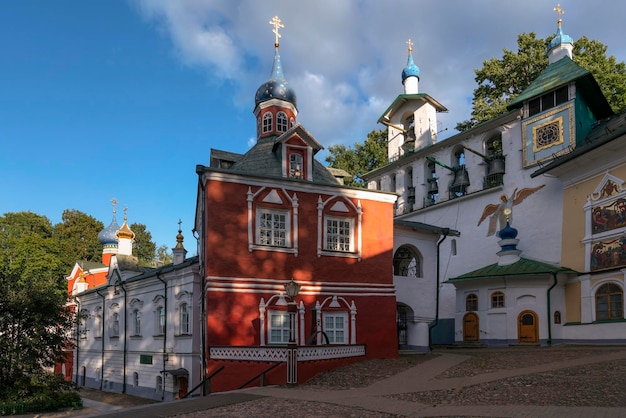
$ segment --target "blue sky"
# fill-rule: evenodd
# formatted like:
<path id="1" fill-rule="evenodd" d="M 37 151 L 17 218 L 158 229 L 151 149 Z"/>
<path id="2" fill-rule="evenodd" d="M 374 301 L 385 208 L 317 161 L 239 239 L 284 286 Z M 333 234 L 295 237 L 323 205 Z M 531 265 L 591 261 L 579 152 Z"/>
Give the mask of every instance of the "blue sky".
<path id="1" fill-rule="evenodd" d="M 187 250 L 194 254 L 196 246 L 192 235 L 197 189 L 196 164 L 208 165 L 211 148 L 243 153 L 249 148 L 255 134 L 253 104 L 255 89 L 270 76 L 274 37 L 268 20 L 278 14 L 283 24 L 280 52 L 285 76 L 298 95 L 299 121 L 324 146 L 362 141 L 371 130 L 383 128 L 375 121 L 402 90 L 400 74 L 406 62 L 406 39 L 413 39 L 415 63 L 421 68 L 420 92 L 428 93 L 450 110 L 439 117 L 440 140 L 454 134 L 454 124 L 470 116 L 475 70 L 488 58 L 502 56 L 502 48 L 515 49 L 518 33 L 535 32 L 541 38 L 556 32 L 555 4 L 541 0 L 514 2 L 491 0 L 302 1 L 286 0 L 135 0 L 82 1 L 76 0 L 23 0 L 0 2 L 0 41 L 2 60 L 0 83 L 0 213 L 30 210 L 58 223 L 64 209 L 79 209 L 108 225 L 112 217 L 110 200 L 114 197 L 119 201 L 117 219 L 121 224 L 123 207 L 128 205 L 128 221 L 146 224 L 157 244 L 173 247 L 180 217 Z M 621 21 L 626 12 L 626 1 L 610 0 L 598 2 L 562 0 L 564 32 L 576 39 L 583 35 L 602 41 L 619 61 L 626 61 L 626 29 Z M 323 162 L 325 151 L 317 157 Z"/>

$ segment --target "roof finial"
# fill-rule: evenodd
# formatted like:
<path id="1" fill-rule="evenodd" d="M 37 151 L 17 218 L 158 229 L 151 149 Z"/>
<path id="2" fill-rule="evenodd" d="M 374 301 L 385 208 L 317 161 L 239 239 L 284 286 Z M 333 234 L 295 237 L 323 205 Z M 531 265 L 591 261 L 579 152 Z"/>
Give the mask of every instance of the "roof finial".
<path id="1" fill-rule="evenodd" d="M 407 42 L 406 42 L 408 46 L 408 53 L 411 54 L 412 52 L 413 43 L 411 39 L 409 38 Z"/>
<path id="2" fill-rule="evenodd" d="M 279 39 L 281 36 L 279 33 L 279 28 L 284 28 L 284 26 L 281 22 L 281 20 L 277 17 L 279 16 L 274 16 L 270 22 L 268 23 L 273 26 L 275 27 L 272 31 L 275 35 L 275 47 L 278 48 L 279 46 Z"/>
<path id="3" fill-rule="evenodd" d="M 117 199 L 114 197 L 111 201 L 113 208 L 113 214 L 117 213 L 116 212 L 116 207 L 118 203 Z"/>
<path id="4" fill-rule="evenodd" d="M 176 237 L 177 245 L 176 243 L 175 249 L 184 249 L 183 242 L 184 238 L 182 234 L 182 230 L 181 227 L 182 221 L 179 219 L 178 223 L 179 227 L 177 236 Z"/>
<path id="5" fill-rule="evenodd" d="M 566 12 L 560 7 L 560 3 L 558 3 L 556 8 L 552 9 L 556 12 L 557 12 L 558 18 L 557 25 L 558 23 L 558 29 L 561 29 L 562 20 L 560 16 Z"/>
<path id="6" fill-rule="evenodd" d="M 128 208 L 127 205 L 125 205 L 124 210 L 124 222 L 126 222 L 127 218 L 127 212 Z"/>

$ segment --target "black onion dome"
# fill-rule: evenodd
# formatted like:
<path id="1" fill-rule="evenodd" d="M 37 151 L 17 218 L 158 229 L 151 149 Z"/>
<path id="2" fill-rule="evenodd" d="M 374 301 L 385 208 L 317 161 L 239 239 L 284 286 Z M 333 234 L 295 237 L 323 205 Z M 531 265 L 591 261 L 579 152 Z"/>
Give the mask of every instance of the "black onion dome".
<path id="1" fill-rule="evenodd" d="M 285 79 L 283 73 L 278 48 L 276 48 L 272 72 L 270 79 L 261 85 L 257 90 L 255 97 L 255 107 L 261 103 L 271 99 L 277 99 L 289 102 L 296 106 L 296 95 L 294 90 L 289 87 L 288 83 Z"/>

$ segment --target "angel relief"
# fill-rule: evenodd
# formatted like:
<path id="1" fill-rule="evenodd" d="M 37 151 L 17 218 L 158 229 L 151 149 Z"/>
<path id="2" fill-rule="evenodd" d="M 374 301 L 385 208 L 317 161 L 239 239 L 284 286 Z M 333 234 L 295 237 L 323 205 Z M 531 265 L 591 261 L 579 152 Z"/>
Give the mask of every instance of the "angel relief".
<path id="1" fill-rule="evenodd" d="M 513 222 L 513 213 L 512 211 L 513 207 L 519 204 L 529 196 L 546 186 L 544 185 L 532 188 L 526 188 L 519 190 L 515 189 L 509 198 L 506 194 L 501 195 L 499 204 L 489 204 L 484 208 L 482 216 L 478 222 L 478 227 L 489 216 L 489 226 L 487 236 L 495 235 L 499 222 L 499 230 L 503 229 L 508 221 L 512 226 Z M 510 210 L 508 214 L 505 214 L 505 208 Z"/>

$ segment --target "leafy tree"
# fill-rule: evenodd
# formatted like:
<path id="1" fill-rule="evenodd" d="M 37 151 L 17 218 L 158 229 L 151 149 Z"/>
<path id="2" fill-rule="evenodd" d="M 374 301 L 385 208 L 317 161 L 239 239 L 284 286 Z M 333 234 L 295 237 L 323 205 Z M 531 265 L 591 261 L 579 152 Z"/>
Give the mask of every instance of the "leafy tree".
<path id="1" fill-rule="evenodd" d="M 536 39 L 536 33 L 523 33 L 518 36 L 518 52 L 505 49 L 502 59 L 493 58 L 484 61 L 481 69 L 475 70 L 475 80 L 479 86 L 474 90 L 473 105 L 471 119 L 457 124 L 455 129 L 462 131 L 469 129 L 477 124 L 491 119 L 506 112 L 506 105 L 523 91 L 548 65 L 548 59 L 546 51 L 552 36 L 542 39 Z M 607 47 L 600 42 L 583 36 L 574 43 L 573 57 L 574 61 L 591 72 L 595 78 L 614 111 L 618 112 L 626 108 L 626 64 L 617 62 L 614 56 L 606 57 Z"/>
<path id="2" fill-rule="evenodd" d="M 130 225 L 130 229 L 135 233 L 135 240 L 133 246 L 133 253 L 138 259 L 140 264 L 144 266 L 153 266 L 154 264 L 156 253 L 156 245 L 152 240 L 152 234 L 146 229 L 146 225 L 139 223 L 134 223 Z"/>
<path id="3" fill-rule="evenodd" d="M 328 148 L 330 155 L 326 156 L 325 160 L 330 167 L 342 169 L 351 174 L 354 177 L 345 181 L 345 184 L 349 186 L 366 188 L 366 182 L 360 176 L 382 166 L 387 163 L 387 134 L 385 130 L 373 130 L 368 134 L 367 138 L 363 143 L 355 142 L 351 148 L 344 145 L 333 145 Z"/>
<path id="4" fill-rule="evenodd" d="M 162 265 L 169 264 L 173 262 L 173 258 L 172 254 L 167 245 L 162 245 L 156 248 L 156 259 L 158 263 Z"/>
<path id="5" fill-rule="evenodd" d="M 78 260 L 101 262 L 102 246 L 98 239 L 98 233 L 104 229 L 104 224 L 91 216 L 80 211 L 67 209 L 62 213 L 62 222 L 54 226 L 53 231 L 54 236 L 57 241 L 62 260 L 66 271 L 72 268 L 73 264 Z"/>
<path id="6" fill-rule="evenodd" d="M 62 279 L 64 271 L 58 256 L 56 242 L 52 234 L 53 229 L 49 220 L 45 217 L 29 212 L 7 213 L 0 218 L 0 233 L 3 250 L 0 254 L 0 371 L 0 399 L 31 396 L 36 390 L 35 382 L 45 379 L 46 370 L 53 365 L 71 341 L 70 332 L 75 317 L 66 306 L 67 296 L 65 283 Z"/>

